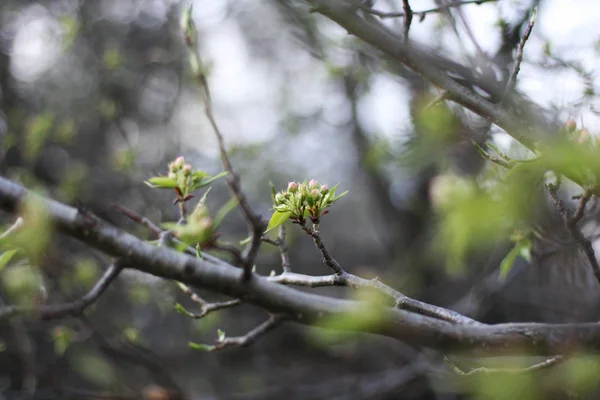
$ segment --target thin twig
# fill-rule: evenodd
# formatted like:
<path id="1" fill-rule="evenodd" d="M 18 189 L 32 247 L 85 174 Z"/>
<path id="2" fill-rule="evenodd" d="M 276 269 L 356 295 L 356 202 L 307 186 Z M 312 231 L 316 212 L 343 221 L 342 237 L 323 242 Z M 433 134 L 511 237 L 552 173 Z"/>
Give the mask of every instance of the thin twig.
<path id="1" fill-rule="evenodd" d="M 583 194 L 579 197 L 579 203 L 578 207 L 572 216 L 571 213 L 566 207 L 563 201 L 558 196 L 558 185 L 553 185 L 551 184 L 546 186 L 556 207 L 563 218 L 566 226 L 574 239 L 581 247 L 589 261 L 594 276 L 600 285 L 600 266 L 596 257 L 591 241 L 586 238 L 577 226 L 578 222 L 583 218 L 586 206 L 593 195 L 590 189 L 585 189 Z"/>
<path id="2" fill-rule="evenodd" d="M 520 70 L 520 66 L 523 58 L 524 47 L 531 33 L 536 20 L 537 9 L 533 8 L 530 19 L 526 29 L 518 44 L 515 59 L 515 61 L 508 80 L 506 86 L 504 97 L 505 99 L 513 91 L 516 84 L 517 76 Z"/>
<path id="3" fill-rule="evenodd" d="M 577 223 L 580 221 L 584 214 L 586 206 L 592 195 L 591 191 L 586 189 L 580 199 L 579 205 L 574 215 L 566 218 L 566 224 L 575 240 L 579 243 L 589 261 L 594 275 L 600 285 L 600 266 L 596 257 L 591 241 L 584 236 L 580 229 L 577 228 Z"/>
<path id="4" fill-rule="evenodd" d="M 36 352 L 30 336 L 22 319 L 16 318 L 8 320 L 8 325 L 13 334 L 13 338 L 15 342 L 15 349 L 17 354 L 20 358 L 22 370 L 22 390 L 23 394 L 22 398 L 27 399 L 33 398 L 37 387 L 36 364 Z M 0 297 L 0 307 L 5 308 L 4 300 Z"/>
<path id="5" fill-rule="evenodd" d="M 447 91 L 443 91 L 435 97 L 431 102 L 424 107 L 423 111 L 426 111 L 432 108 L 437 105 L 443 101 L 448 99 L 449 95 Z"/>
<path id="6" fill-rule="evenodd" d="M 238 203 L 249 226 L 252 234 L 252 239 L 242 265 L 244 272 L 243 279 L 247 280 L 251 279 L 253 266 L 261 243 L 262 234 L 266 227 L 261 217 L 252 210 L 245 195 L 241 189 L 239 176 L 235 172 L 229 158 L 224 141 L 224 137 L 219 128 L 214 115 L 207 77 L 203 69 L 202 61 L 194 38 L 197 33 L 193 25 L 190 20 L 184 30 L 187 45 L 190 52 L 191 64 L 195 76 L 201 88 L 204 97 L 205 113 L 217 138 L 219 148 L 222 162 L 228 174 L 228 183 L 232 192 L 237 199 Z"/>
<path id="7" fill-rule="evenodd" d="M 412 13 L 420 17 L 420 21 L 423 21 L 426 15 L 430 13 L 438 13 L 446 10 L 450 8 L 454 8 L 459 7 L 470 4 L 475 4 L 479 5 L 485 3 L 499 1 L 497 0 L 464 0 L 462 1 L 457 1 L 450 3 L 444 5 L 439 7 L 428 9 L 420 11 L 413 11 Z M 379 17 L 383 19 L 387 18 L 404 17 L 406 12 L 385 12 L 373 9 L 365 6 L 361 6 L 360 8 L 368 13 L 372 14 Z"/>
<path id="8" fill-rule="evenodd" d="M 493 368 L 479 367 L 466 372 L 457 367 L 448 357 L 443 357 L 456 374 L 463 376 L 507 374 L 519 374 L 536 372 L 543 369 L 551 367 L 560 363 L 566 359 L 563 355 L 558 355 L 537 364 L 524 368 Z"/>
<path id="9" fill-rule="evenodd" d="M 8 306 L 0 308 L 0 319 L 10 318 L 22 314 L 30 314 L 40 319 L 51 319 L 60 318 L 69 315 L 75 316 L 79 315 L 99 298 L 121 272 L 123 268 L 118 262 L 111 265 L 88 293 L 76 300 L 60 304 L 39 307 L 33 306 Z"/>
<path id="10" fill-rule="evenodd" d="M 281 257 L 282 264 L 282 268 L 284 273 L 291 272 L 291 262 L 289 256 L 289 250 L 287 245 L 286 236 L 286 230 L 285 225 L 281 225 L 279 230 L 278 239 Z"/>
<path id="11" fill-rule="evenodd" d="M 16 220 L 5 232 L 0 235 L 0 240 L 1 240 L 5 239 L 13 234 L 24 225 L 24 221 L 22 217 L 18 217 Z"/>
<path id="12" fill-rule="evenodd" d="M 223 349 L 229 347 L 242 347 L 250 345 L 263 335 L 278 326 L 282 322 L 282 317 L 274 314 L 271 314 L 268 320 L 258 326 L 242 336 L 232 337 L 226 337 L 219 341 L 212 349 L 214 351 Z"/>
<path id="13" fill-rule="evenodd" d="M 478 324 L 478 322 L 453 311 L 413 299 L 390 287 L 377 278 L 368 280 L 346 272 L 334 258 L 326 247 L 317 228 L 311 228 L 304 221 L 300 224 L 304 231 L 312 237 L 314 242 L 321 252 L 323 263 L 332 269 L 336 274 L 319 280 L 314 277 L 305 276 L 305 282 L 304 286 L 326 286 L 326 282 L 331 281 L 334 286 L 345 286 L 353 288 L 371 288 L 380 292 L 394 300 L 397 308 L 403 309 L 442 320 L 459 324 L 469 325 Z M 279 278 L 281 283 L 288 283 L 298 285 L 302 285 L 301 274 L 287 274 L 283 273 L 284 278 Z M 269 279 L 276 280 L 277 276 Z"/>
<path id="14" fill-rule="evenodd" d="M 189 317 L 196 319 L 202 318 L 212 312 L 219 310 L 236 306 L 241 304 L 241 301 L 238 299 L 227 301 L 210 303 L 205 300 L 183 283 L 177 281 L 177 283 L 180 288 L 185 294 L 189 296 L 192 301 L 200 305 L 201 310 L 200 313 L 196 313 L 186 312 Z"/>
<path id="15" fill-rule="evenodd" d="M 413 17 L 413 13 L 409 3 L 409 0 L 402 0 L 402 2 L 404 13 L 404 38 L 405 42 L 408 42 L 409 34 L 409 32 Z"/>
<path id="16" fill-rule="evenodd" d="M 346 272 L 344 270 L 331 254 L 325 245 L 321 237 L 318 229 L 316 224 L 313 228 L 308 226 L 304 219 L 300 224 L 302 228 L 306 233 L 312 237 L 315 244 L 318 248 L 322 255 L 322 259 L 323 263 L 329 267 L 337 274 L 342 274 Z"/>

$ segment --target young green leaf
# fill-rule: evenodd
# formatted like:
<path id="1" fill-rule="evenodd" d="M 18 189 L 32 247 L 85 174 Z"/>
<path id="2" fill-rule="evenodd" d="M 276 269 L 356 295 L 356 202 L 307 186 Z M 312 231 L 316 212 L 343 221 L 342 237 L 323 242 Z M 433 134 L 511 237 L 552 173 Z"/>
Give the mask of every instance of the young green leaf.
<path id="1" fill-rule="evenodd" d="M 511 270 L 517 257 L 520 253 L 520 249 L 517 243 L 510 251 L 501 262 L 500 269 L 499 279 L 502 280 L 506 277 Z"/>
<path id="2" fill-rule="evenodd" d="M 1 272 L 8 263 L 9 263 L 12 258 L 18 251 L 18 249 L 12 249 L 4 252 L 0 255 L 0 270 Z"/>
<path id="3" fill-rule="evenodd" d="M 153 188 L 174 188 L 178 186 L 178 185 L 177 181 L 168 177 L 164 176 L 160 176 L 156 177 L 153 177 L 149 179 L 145 183 L 149 186 Z"/>
<path id="4" fill-rule="evenodd" d="M 215 350 L 216 346 L 212 345 L 202 344 L 193 342 L 189 342 L 188 344 L 190 348 L 196 350 L 209 352 Z"/>
<path id="5" fill-rule="evenodd" d="M 284 223 L 291 217 L 292 213 L 291 211 L 282 212 L 278 211 L 275 211 L 272 216 L 268 224 L 267 228 L 265 232 L 266 233 L 280 226 Z"/>
<path id="6" fill-rule="evenodd" d="M 214 227 L 216 230 L 220 226 L 224 219 L 230 212 L 236 208 L 239 202 L 237 198 L 233 197 L 233 198 L 229 200 L 226 204 L 221 207 L 215 216 L 214 220 L 213 221 Z"/>
<path id="7" fill-rule="evenodd" d="M 175 306 L 176 311 L 189 317 L 194 317 L 193 313 L 190 312 L 184 307 L 179 303 L 176 303 Z"/>
<path id="8" fill-rule="evenodd" d="M 226 171 L 223 172 L 218 174 L 214 176 L 207 179 L 203 179 L 193 183 L 192 186 L 191 190 L 195 190 L 206 186 L 218 179 L 222 177 L 227 175 L 229 173 Z"/>
<path id="9" fill-rule="evenodd" d="M 218 341 L 221 342 L 225 339 L 226 335 L 225 332 L 220 329 L 218 329 Z"/>

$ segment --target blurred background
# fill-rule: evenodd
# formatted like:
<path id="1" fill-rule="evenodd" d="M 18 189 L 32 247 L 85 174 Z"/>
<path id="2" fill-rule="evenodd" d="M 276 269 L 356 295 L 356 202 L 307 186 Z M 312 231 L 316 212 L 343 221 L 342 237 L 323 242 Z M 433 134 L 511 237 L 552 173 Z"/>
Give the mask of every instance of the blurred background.
<path id="1" fill-rule="evenodd" d="M 199 50 L 207 69 L 215 113 L 243 187 L 254 209 L 267 219 L 272 205 L 269 181 L 282 190 L 289 181 L 311 179 L 350 191 L 322 221 L 321 229 L 326 245 L 346 270 L 364 277 L 378 277 L 409 296 L 457 310 L 484 322 L 529 321 L 568 322 L 597 320 L 600 293 L 586 260 L 545 198 L 534 200 L 552 240 L 534 242 L 531 263 L 519 256 L 506 279 L 498 279 L 499 266 L 514 243 L 494 224 L 499 219 L 471 209 L 463 221 L 440 218 L 431 189 L 440 177 L 482 186 L 502 175 L 499 167 L 487 165 L 470 141 L 491 141 L 519 159 L 528 153 L 497 128 L 459 107 L 442 103 L 423 110 L 440 93 L 414 73 L 382 56 L 297 0 L 206 0 L 194 2 L 193 18 L 198 30 Z M 0 163 L 1 174 L 69 204 L 76 204 L 141 237 L 153 239 L 146 230 L 117 213 L 111 202 L 132 209 L 157 223 L 178 220 L 172 193 L 147 188 L 143 180 L 167 172 L 167 164 L 178 156 L 214 175 L 222 170 L 216 140 L 204 113 L 201 94 L 188 69 L 189 56 L 180 31 L 181 2 L 172 0 L 3 0 L 0 4 Z M 437 354 L 388 339 L 364 335 L 339 337 L 317 329 L 287 323 L 249 347 L 206 353 L 189 349 L 188 341 L 213 344 L 219 328 L 231 336 L 243 334 L 267 318 L 265 312 L 245 304 L 194 321 L 175 311 L 176 302 L 193 311 L 194 303 L 173 283 L 126 270 L 84 317 L 52 321 L 16 320 L 0 322 L 0 398 L 145 399 L 383 399 L 546 398 L 551 394 L 593 393 L 598 366 L 592 358 L 539 375 L 487 381 L 460 381 Z M 498 0 L 415 17 L 410 36 L 480 77 L 489 74 L 492 82 L 506 82 L 516 47 L 534 6 L 538 6 L 537 22 L 528 41 L 517 87 L 520 95 L 536 103 L 545 117 L 562 123 L 571 118 L 594 134 L 600 127 L 597 75 L 600 45 L 600 6 L 594 0 Z M 67 238 L 52 236 L 43 250 L 0 271 L 0 297 L 3 303 L 62 302 L 84 293 L 109 265 L 106 257 Z M 313 275 L 329 274 L 311 240 L 293 225 L 288 234 L 293 271 Z M 235 244 L 248 235 L 242 215 L 237 210 L 226 217 L 221 237 Z M 263 245 L 256 268 L 262 275 L 281 271 L 279 254 L 273 246 Z M 487 226 L 485 241 L 474 244 L 456 239 L 471 218 Z M 215 213 L 231 196 L 223 180 L 214 185 L 208 199 L 208 207 Z M 583 227 L 587 236 L 596 237 L 597 206 L 592 203 Z M 377 0 L 373 7 L 382 11 L 402 11 L 402 1 Z M 444 1 L 411 1 L 414 12 L 441 6 Z M 333 296 L 352 296 L 348 291 L 323 288 L 310 290 Z M 402 33 L 402 17 L 383 20 L 390 28 Z M 479 360 L 459 360 L 466 369 L 479 366 Z M 210 293 L 201 293 L 209 300 L 223 299 Z M 577 190 L 567 187 L 565 200 Z"/>

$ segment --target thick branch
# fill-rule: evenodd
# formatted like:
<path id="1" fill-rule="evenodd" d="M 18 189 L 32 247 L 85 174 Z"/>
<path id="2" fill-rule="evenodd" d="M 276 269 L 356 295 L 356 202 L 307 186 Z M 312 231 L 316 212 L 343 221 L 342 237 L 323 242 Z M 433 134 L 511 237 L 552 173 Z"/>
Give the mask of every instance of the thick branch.
<path id="1" fill-rule="evenodd" d="M 560 324 L 521 323 L 517 324 L 482 325 L 463 325 L 451 323 L 406 311 L 361 301 L 330 298 L 300 291 L 271 282 L 266 278 L 255 276 L 248 282 L 241 281 L 241 270 L 217 259 L 199 259 L 168 248 L 154 246 L 100 220 L 92 215 L 52 200 L 44 199 L 5 179 L 0 177 L 0 208 L 10 212 L 17 212 L 27 196 L 35 196 L 59 231 L 78 239 L 112 256 L 121 258 L 124 266 L 167 279 L 171 279 L 240 299 L 290 320 L 317 326 L 330 326 L 331 318 L 345 318 L 349 321 L 368 316 L 371 323 L 347 326 L 348 330 L 379 334 L 405 341 L 414 345 L 427 346 L 449 352 L 469 352 L 480 355 L 519 354 L 527 351 L 531 354 L 550 355 L 563 354 L 570 351 L 586 349 L 592 352 L 600 352 L 600 323 Z"/>

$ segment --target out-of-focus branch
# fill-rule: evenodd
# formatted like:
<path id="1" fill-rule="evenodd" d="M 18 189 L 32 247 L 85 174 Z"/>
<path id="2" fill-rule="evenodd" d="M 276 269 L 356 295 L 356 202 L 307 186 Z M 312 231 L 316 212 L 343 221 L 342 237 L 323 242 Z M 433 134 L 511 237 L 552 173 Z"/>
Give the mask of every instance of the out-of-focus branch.
<path id="1" fill-rule="evenodd" d="M 111 265 L 88 293 L 76 300 L 60 304 L 43 306 L 39 307 L 33 306 L 5 306 L 0 308 L 0 319 L 10 318 L 22 314 L 31 315 L 41 319 L 52 319 L 59 318 L 70 315 L 79 315 L 99 298 L 121 272 L 123 267 L 117 262 Z"/>
<path id="2" fill-rule="evenodd" d="M 241 189 L 239 176 L 234 170 L 229 158 L 224 141 L 224 137 L 219 128 L 214 115 L 208 81 L 198 49 L 196 38 L 197 33 L 191 18 L 191 5 L 184 14 L 184 18 L 182 22 L 182 28 L 184 33 L 187 46 L 190 53 L 190 63 L 195 77 L 202 90 L 204 98 L 205 114 L 209 121 L 217 138 L 222 162 L 228 174 L 228 183 L 231 190 L 236 198 L 251 231 L 252 237 L 250 245 L 243 261 L 243 280 L 249 280 L 252 276 L 252 269 L 261 243 L 262 234 L 267 226 L 260 216 L 253 211 L 249 204 L 245 195 Z"/>
<path id="3" fill-rule="evenodd" d="M 451 360 L 446 357 L 444 359 L 456 374 L 463 376 L 486 375 L 519 374 L 537 372 L 537 371 L 554 366 L 566 360 L 565 356 L 558 355 L 536 364 L 523 368 L 488 368 L 484 367 L 476 368 L 466 372 L 457 367 Z"/>
<path id="4" fill-rule="evenodd" d="M 564 203 L 558 196 L 558 191 L 559 185 L 549 184 L 547 188 L 554 203 L 557 209 L 563 218 L 566 226 L 574 239 L 576 240 L 583 250 L 590 264 L 594 276 L 600 285 L 600 266 L 596 257 L 591 241 L 586 238 L 577 226 L 578 222 L 583 218 L 586 206 L 593 195 L 589 189 L 585 189 L 579 200 L 579 204 L 574 214 L 571 215 L 571 213 L 566 207 Z"/>
<path id="5" fill-rule="evenodd" d="M 421 21 L 424 20 L 425 16 L 430 13 L 438 13 L 453 8 L 459 7 L 470 4 L 475 4 L 479 5 L 485 3 L 499 1 L 497 0 L 465 0 L 459 1 L 450 2 L 442 6 L 428 9 L 420 11 L 412 11 L 412 14 L 419 16 Z M 377 10 L 367 7 L 362 7 L 360 8 L 369 13 L 379 17 L 383 19 L 385 18 L 404 17 L 407 13 L 406 9 L 402 12 L 385 12 Z M 403 1 L 404 6 L 404 0 Z"/>
<path id="6" fill-rule="evenodd" d="M 531 17 L 523 35 L 517 47 L 516 55 L 514 64 L 509 77 L 506 87 L 505 96 L 513 92 L 516 82 L 517 76 L 520 70 L 520 66 L 523 58 L 524 49 L 525 45 L 531 34 L 536 19 L 537 11 L 534 7 L 531 13 Z"/>
<path id="7" fill-rule="evenodd" d="M 24 222 L 22 217 L 18 217 L 14 223 L 4 232 L 0 235 L 0 240 L 4 239 L 10 236 L 22 227 Z"/>
<path id="8" fill-rule="evenodd" d="M 479 115 L 487 118 L 525 146 L 533 150 L 537 149 L 534 143 L 540 139 L 540 132 L 544 132 L 546 138 L 551 133 L 558 132 L 559 128 L 539 115 L 533 115 L 526 112 L 516 115 L 481 97 L 449 76 L 449 72 L 456 72 L 450 68 L 442 67 L 441 64 L 450 65 L 454 63 L 436 55 L 435 51 L 413 40 L 408 45 L 404 40 L 381 23 L 375 20 L 362 18 L 350 7 L 344 2 L 329 0 L 306 0 L 312 5 L 314 10 L 340 25 L 351 34 L 376 48 L 395 60 L 421 75 L 427 80 L 442 90 L 448 92 L 448 98 L 460 104 Z"/>

